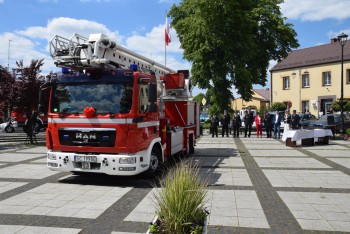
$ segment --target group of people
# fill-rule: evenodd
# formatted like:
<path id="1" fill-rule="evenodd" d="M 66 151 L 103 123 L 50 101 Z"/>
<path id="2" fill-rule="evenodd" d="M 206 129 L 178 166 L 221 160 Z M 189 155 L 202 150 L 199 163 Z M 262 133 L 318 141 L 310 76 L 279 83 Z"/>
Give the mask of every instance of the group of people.
<path id="1" fill-rule="evenodd" d="M 280 115 L 279 111 L 276 110 L 275 114 L 271 114 L 267 111 L 263 117 L 257 112 L 255 117 L 250 108 L 244 114 L 243 121 L 237 111 L 236 113 L 235 111 L 232 121 L 233 137 L 239 137 L 240 133 L 240 129 L 242 125 L 242 122 L 244 122 L 244 137 L 250 137 L 253 123 L 255 122 L 256 129 L 256 133 L 257 137 L 262 137 L 262 128 L 264 123 L 266 132 L 267 138 L 272 138 L 272 131 L 274 134 L 274 138 L 280 139 L 280 133 L 282 118 L 284 122 L 284 130 L 295 129 L 300 128 L 299 123 L 300 118 L 294 109 L 291 116 L 287 110 L 284 116 Z M 218 137 L 218 127 L 221 122 L 222 128 L 222 137 L 229 136 L 229 129 L 231 120 L 229 114 L 225 111 L 223 116 L 220 119 L 214 114 L 211 119 L 211 129 L 212 137 Z"/>

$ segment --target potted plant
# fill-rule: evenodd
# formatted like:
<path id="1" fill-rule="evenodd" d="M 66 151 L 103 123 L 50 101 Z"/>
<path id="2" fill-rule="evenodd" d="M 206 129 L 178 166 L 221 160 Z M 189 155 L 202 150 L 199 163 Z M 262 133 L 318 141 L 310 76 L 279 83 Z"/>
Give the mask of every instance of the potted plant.
<path id="1" fill-rule="evenodd" d="M 190 233 L 193 234 L 206 233 L 207 219 L 208 213 L 205 208 L 204 205 L 207 192 L 206 187 L 207 187 L 206 183 L 201 180 L 199 176 L 199 170 L 198 166 L 191 163 L 180 162 L 172 168 L 169 171 L 165 179 L 160 181 L 161 189 L 159 192 L 153 194 L 157 212 L 157 216 L 151 224 L 147 233 L 161 233 L 184 234 Z"/>

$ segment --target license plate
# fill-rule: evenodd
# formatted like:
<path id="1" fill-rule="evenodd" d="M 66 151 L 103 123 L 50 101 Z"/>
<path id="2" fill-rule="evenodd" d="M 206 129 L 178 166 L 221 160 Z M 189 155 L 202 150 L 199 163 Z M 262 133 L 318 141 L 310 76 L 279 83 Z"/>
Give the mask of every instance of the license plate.
<path id="1" fill-rule="evenodd" d="M 87 162 L 91 163 L 89 162 L 96 163 L 97 161 L 97 157 L 95 156 L 83 156 L 75 155 L 74 157 L 74 161 L 77 162 Z"/>

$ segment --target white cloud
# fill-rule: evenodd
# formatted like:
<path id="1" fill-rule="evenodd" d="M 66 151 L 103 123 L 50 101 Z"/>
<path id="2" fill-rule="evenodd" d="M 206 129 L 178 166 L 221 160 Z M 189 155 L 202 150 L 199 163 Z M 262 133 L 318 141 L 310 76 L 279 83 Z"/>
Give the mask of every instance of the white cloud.
<path id="1" fill-rule="evenodd" d="M 285 2 L 281 4 L 281 9 L 284 15 L 291 19 L 299 19 L 305 21 L 320 21 L 326 19 L 331 19 L 342 20 L 346 19 L 350 17 L 350 11 L 346 10 L 350 8 L 350 0 L 336 0 L 338 1 L 330 0 L 317 0 L 319 1 L 311 0 L 285 0 Z"/>
<path id="2" fill-rule="evenodd" d="M 345 29 L 341 31 L 330 31 L 326 34 L 330 37 L 328 38 L 338 38 L 336 37 L 342 33 L 346 33 L 344 34 L 350 35 L 350 28 L 346 29 Z"/>
<path id="3" fill-rule="evenodd" d="M 0 50 L 6 53 L 0 53 L 0 64 L 4 64 L 4 65 L 9 63 L 11 69 L 15 66 L 16 61 L 23 60 L 24 65 L 28 65 L 32 59 L 45 59 L 45 64 L 50 58 L 47 53 L 43 53 L 39 51 L 36 47 L 37 45 L 32 41 L 28 39 L 13 33 L 5 33 L 0 35 L 0 41 L 7 43 L 0 44 Z M 49 69 L 48 65 L 43 66 L 43 70 Z"/>
<path id="4" fill-rule="evenodd" d="M 113 32 L 104 25 L 97 22 L 83 19 L 78 19 L 61 17 L 50 20 L 45 27 L 35 26 L 30 27 L 24 30 L 19 30 L 14 33 L 0 35 L 1 41 L 8 41 L 10 38 L 13 42 L 11 45 L 11 60 L 15 61 L 24 58 L 36 59 L 45 58 L 45 66 L 42 71 L 48 72 L 52 70 L 58 70 L 54 66 L 51 58 L 48 54 L 48 43 L 55 35 L 59 35 L 63 37 L 69 38 L 75 33 L 88 37 L 91 33 L 104 33 L 119 44 L 146 57 L 150 58 L 161 64 L 165 64 L 164 24 L 159 25 L 155 27 L 149 32 L 145 34 L 139 34 L 135 32 L 130 37 L 126 38 L 122 36 L 117 32 Z M 183 50 L 180 47 L 180 43 L 175 31 L 172 29 L 172 42 L 166 47 L 167 51 L 167 66 L 175 70 L 186 69 L 191 69 L 191 64 L 182 59 Z M 0 59 L 0 64 L 7 64 L 6 54 L 1 54 Z M 2 43 L 2 51 L 7 51 L 7 44 Z M 12 45 L 16 42 L 17 45 L 21 44 L 21 47 L 16 47 L 16 52 Z"/>
<path id="5" fill-rule="evenodd" d="M 95 33 L 102 33 L 107 35 L 117 41 L 119 41 L 122 39 L 117 32 L 113 32 L 109 30 L 106 26 L 97 22 L 83 19 L 78 19 L 62 17 L 58 17 L 60 18 L 55 18 L 49 21 L 46 27 L 30 27 L 25 30 L 21 31 L 17 31 L 18 34 L 29 37 L 34 38 L 44 39 L 51 40 L 55 35 L 59 35 L 63 37 L 69 38 L 75 33 L 85 36 Z"/>
<path id="6" fill-rule="evenodd" d="M 150 32 L 143 35 L 136 34 L 129 37 L 125 40 L 125 44 L 127 48 L 140 54 L 146 57 L 150 58 L 159 63 L 164 64 L 165 62 L 165 42 L 164 37 L 165 23 L 153 28 Z M 166 47 L 167 55 L 167 60 L 166 65 L 171 68 L 175 70 L 186 69 L 190 69 L 191 66 L 190 63 L 183 60 L 181 58 L 183 51 L 180 47 L 180 43 L 176 33 L 173 29 L 171 32 L 172 42 Z"/>

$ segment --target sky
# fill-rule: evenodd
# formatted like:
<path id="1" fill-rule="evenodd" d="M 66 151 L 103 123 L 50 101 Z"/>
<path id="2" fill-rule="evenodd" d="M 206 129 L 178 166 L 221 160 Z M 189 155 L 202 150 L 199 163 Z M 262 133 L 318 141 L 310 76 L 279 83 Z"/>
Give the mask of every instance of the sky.
<path id="1" fill-rule="evenodd" d="M 120 45 L 162 64 L 165 64 L 165 54 L 164 35 L 166 11 L 170 9 L 173 4 L 178 4 L 181 0 L 0 0 L 0 64 L 4 67 L 15 67 L 16 61 L 23 59 L 25 65 L 29 65 L 31 59 L 44 59 L 44 65 L 41 70 L 43 74 L 59 70 L 54 64 L 49 52 L 49 42 L 56 34 L 70 39 L 74 32 L 87 37 L 93 33 L 102 33 L 107 35 Z M 287 22 L 294 25 L 300 45 L 299 49 L 330 43 L 330 39 L 335 37 L 343 32 L 350 36 L 350 0 L 286 0 L 280 5 L 283 15 L 287 18 Z M 171 43 L 166 48 L 166 65 L 175 70 L 191 69 L 191 63 L 183 59 L 183 51 L 174 29 L 171 29 Z M 195 87 L 193 91 L 194 96 L 203 91 Z M 270 88 L 269 76 L 266 87 L 254 86 L 254 88 Z M 275 65 L 277 61 L 270 61 L 270 69 Z M 232 91 L 235 97 L 239 97 L 233 87 Z"/>

